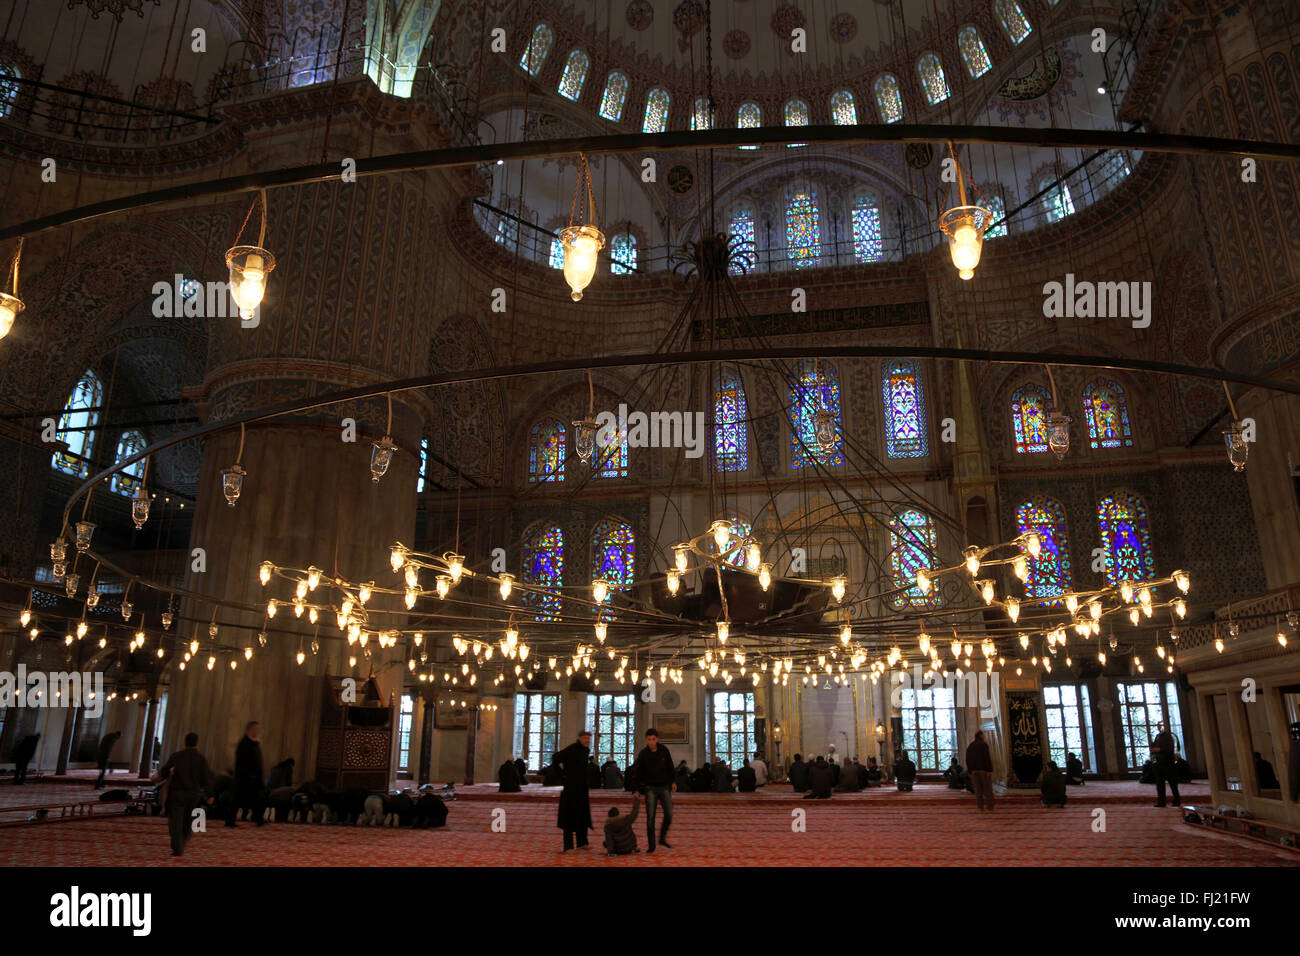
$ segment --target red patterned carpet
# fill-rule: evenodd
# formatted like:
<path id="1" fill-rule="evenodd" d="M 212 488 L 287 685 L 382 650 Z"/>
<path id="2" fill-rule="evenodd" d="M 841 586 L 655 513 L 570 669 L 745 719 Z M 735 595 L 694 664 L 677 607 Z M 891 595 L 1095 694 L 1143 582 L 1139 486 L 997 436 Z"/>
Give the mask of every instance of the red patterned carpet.
<path id="1" fill-rule="evenodd" d="M 451 804 L 447 827 L 437 830 L 274 824 L 259 828 L 245 822 L 232 831 L 218 825 L 193 837 L 185 857 L 171 858 L 163 818 L 121 817 L 98 821 L 63 822 L 0 829 L 0 866 L 237 866 L 481 866 L 762 866 L 947 865 L 1200 866 L 1295 866 L 1296 854 L 1186 826 L 1177 810 L 1150 807 L 1151 789 L 1125 782 L 1102 782 L 1071 793 L 1071 807 L 1048 811 L 1030 797 L 1000 798 L 1001 807 L 991 814 L 976 812 L 971 796 L 928 785 L 909 795 L 886 789 L 863 795 L 838 795 L 830 801 L 797 801 L 786 788 L 749 795 L 678 795 L 670 850 L 611 859 L 596 845 L 587 851 L 560 852 L 560 832 L 554 827 L 557 790 L 536 788 L 521 795 L 498 795 L 490 785 L 464 789 L 462 798 Z M 610 805 L 630 806 L 627 794 L 593 794 L 594 819 L 598 822 Z M 14 789 L 33 799 L 38 785 L 0 789 L 3 801 L 11 806 Z M 1106 832 L 1093 832 L 1093 808 L 1106 811 Z M 795 810 L 806 810 L 806 832 L 791 832 Z M 505 832 L 492 832 L 493 810 L 505 810 Z M 46 782 L 38 786 L 62 797 L 68 785 Z M 1204 787 L 1191 787 L 1186 798 L 1205 801 Z M 644 828 L 637 827 L 644 848 Z"/>

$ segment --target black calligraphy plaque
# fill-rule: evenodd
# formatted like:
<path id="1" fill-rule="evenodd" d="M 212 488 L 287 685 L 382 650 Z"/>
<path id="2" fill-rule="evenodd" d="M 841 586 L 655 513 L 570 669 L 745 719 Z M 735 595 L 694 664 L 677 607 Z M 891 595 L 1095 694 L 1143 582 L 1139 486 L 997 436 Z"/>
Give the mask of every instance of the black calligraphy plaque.
<path id="1" fill-rule="evenodd" d="M 1008 723 L 1011 769 L 1017 781 L 1023 784 L 1033 784 L 1038 778 L 1043 768 L 1043 746 L 1038 703 L 1038 691 L 1030 692 L 1007 692 Z"/>

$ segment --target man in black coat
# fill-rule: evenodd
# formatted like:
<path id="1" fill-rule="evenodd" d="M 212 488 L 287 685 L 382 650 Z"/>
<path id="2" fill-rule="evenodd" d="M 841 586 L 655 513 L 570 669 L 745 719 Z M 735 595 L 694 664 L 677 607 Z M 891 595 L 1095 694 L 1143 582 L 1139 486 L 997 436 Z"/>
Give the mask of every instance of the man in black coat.
<path id="1" fill-rule="evenodd" d="M 757 773 L 747 761 L 737 772 L 737 777 L 738 791 L 744 793 L 751 793 L 756 792 L 757 786 Z"/>
<path id="2" fill-rule="evenodd" d="M 265 796 L 263 760 L 259 742 L 260 724 L 256 721 L 250 721 L 246 727 L 245 734 L 237 746 L 235 758 L 235 799 L 225 826 L 236 827 L 235 820 L 240 809 L 248 808 L 259 827 L 264 825 Z"/>
<path id="3" fill-rule="evenodd" d="M 517 773 L 519 783 L 521 787 L 528 785 L 527 772 L 527 766 L 525 761 L 521 758 L 515 758 L 514 762 Z"/>
<path id="4" fill-rule="evenodd" d="M 802 760 L 801 754 L 795 754 L 794 759 L 789 771 L 789 779 L 795 792 L 806 792 L 808 789 L 808 766 Z"/>
<path id="5" fill-rule="evenodd" d="M 719 793 L 734 793 L 731 777 L 731 770 L 723 759 L 718 756 L 712 768 L 712 791 Z"/>
<path id="6" fill-rule="evenodd" d="M 21 785 L 25 783 L 28 765 L 34 756 L 38 745 L 40 734 L 32 734 L 24 737 L 13 747 L 12 758 L 15 766 L 14 775 L 14 785 Z"/>
<path id="7" fill-rule="evenodd" d="M 1065 764 L 1065 769 L 1064 774 L 1067 785 L 1084 785 L 1084 769 L 1081 761 L 1076 754 L 1072 752 L 1068 752 Z"/>
<path id="8" fill-rule="evenodd" d="M 646 733 L 647 745 L 639 753 L 628 774 L 629 778 L 635 778 L 646 794 L 648 853 L 654 853 L 656 848 L 655 821 L 658 803 L 664 807 L 664 818 L 658 842 L 668 848 L 672 848 L 665 838 L 672 821 L 672 792 L 677 789 L 674 765 L 668 748 L 659 743 L 657 729 L 651 726 Z"/>
<path id="9" fill-rule="evenodd" d="M 712 775 L 711 766 L 706 762 L 691 774 L 691 792 L 709 792 L 712 787 Z"/>
<path id="10" fill-rule="evenodd" d="M 624 778 L 616 762 L 611 758 L 601 766 L 601 789 L 620 790 L 624 788 Z"/>
<path id="11" fill-rule="evenodd" d="M 808 772 L 809 780 L 809 790 L 804 799 L 831 799 L 833 785 L 832 781 L 831 766 L 823 756 L 819 756 Z"/>
<path id="12" fill-rule="evenodd" d="M 1162 722 L 1157 724 L 1158 733 L 1151 743 L 1151 747 L 1157 791 L 1157 807 L 1166 807 L 1166 783 L 1171 788 L 1173 806 L 1181 806 L 1181 801 L 1178 786 L 1174 756 L 1178 743 Z"/>
<path id="13" fill-rule="evenodd" d="M 517 770 L 512 760 L 508 760 L 501 765 L 498 772 L 499 792 L 504 793 L 514 793 L 522 791 L 518 778 Z"/>
<path id="14" fill-rule="evenodd" d="M 94 786 L 95 789 L 101 789 L 105 786 L 104 782 L 112 751 L 121 735 L 121 731 L 115 731 L 104 736 L 99 743 L 97 753 L 97 763 L 99 774 Z"/>
<path id="15" fill-rule="evenodd" d="M 602 779 L 600 768 L 597 764 L 594 755 L 589 760 L 587 768 L 588 785 L 589 789 L 601 789 Z"/>
<path id="16" fill-rule="evenodd" d="M 162 780 L 166 789 L 165 805 L 173 856 L 181 856 L 192 831 L 191 817 L 194 809 L 202 801 L 212 805 L 214 778 L 206 759 L 197 749 L 198 735 L 191 732 L 185 737 L 183 750 L 174 753 L 160 769 L 156 778 Z"/>
<path id="17" fill-rule="evenodd" d="M 895 778 L 898 790 L 906 792 L 912 792 L 917 772 L 915 764 L 910 759 L 906 750 L 903 750 L 894 767 Z M 968 764 L 971 764 L 970 755 L 968 751 Z M 977 732 L 977 739 L 981 733 Z"/>
<path id="18" fill-rule="evenodd" d="M 590 809 L 588 768 L 590 753 L 589 746 L 591 738 L 590 732 L 584 731 L 578 736 L 577 741 L 560 751 L 555 758 L 562 777 L 562 787 L 556 824 L 563 830 L 564 852 L 576 848 L 583 849 L 588 847 L 587 831 L 593 828 Z"/>

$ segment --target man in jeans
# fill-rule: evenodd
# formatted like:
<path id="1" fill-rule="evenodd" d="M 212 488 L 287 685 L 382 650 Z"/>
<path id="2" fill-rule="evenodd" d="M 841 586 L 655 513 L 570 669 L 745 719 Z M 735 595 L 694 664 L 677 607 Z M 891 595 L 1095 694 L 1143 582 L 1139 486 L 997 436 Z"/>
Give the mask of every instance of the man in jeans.
<path id="1" fill-rule="evenodd" d="M 652 727 L 646 731 L 647 746 L 640 751 L 633 766 L 633 773 L 645 791 L 647 808 L 646 816 L 648 840 L 648 852 L 653 853 L 656 847 L 655 822 L 657 803 L 663 803 L 664 817 L 658 841 L 662 846 L 671 848 L 666 837 L 672 818 L 672 806 L 671 793 L 676 790 L 674 762 L 667 748 L 659 744 L 657 730 Z"/>
<path id="2" fill-rule="evenodd" d="M 1155 768 L 1158 800 L 1155 807 L 1166 807 L 1166 782 L 1172 790 L 1172 800 L 1174 807 L 1181 804 L 1174 756 L 1178 743 L 1162 722 L 1157 724 L 1157 734 L 1150 745 Z"/>
<path id="3" fill-rule="evenodd" d="M 163 781 L 166 792 L 165 807 L 167 814 L 173 856 L 181 856 L 192 830 L 192 813 L 201 801 L 212 805 L 213 775 L 204 756 L 197 750 L 198 738 L 197 733 L 188 733 L 184 740 L 184 749 L 173 754 L 160 769 L 156 778 Z"/>
<path id="4" fill-rule="evenodd" d="M 993 811 L 994 807 L 994 793 L 992 785 L 992 777 L 993 767 L 990 750 L 985 740 L 982 730 L 977 730 L 966 752 L 966 763 L 977 800 L 977 809 Z"/>

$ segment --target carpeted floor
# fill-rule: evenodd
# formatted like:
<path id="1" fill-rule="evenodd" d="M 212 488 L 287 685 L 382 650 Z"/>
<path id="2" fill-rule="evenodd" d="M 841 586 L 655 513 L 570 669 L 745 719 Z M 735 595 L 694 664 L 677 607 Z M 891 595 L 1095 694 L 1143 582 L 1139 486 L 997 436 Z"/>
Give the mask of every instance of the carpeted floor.
<path id="1" fill-rule="evenodd" d="M 164 818 L 122 817 L 98 821 L 62 822 L 0 829 L 0 866 L 111 866 L 115 865 L 282 866 L 356 865 L 369 866 L 810 866 L 861 865 L 1284 866 L 1297 864 L 1296 854 L 1183 825 L 1179 810 L 1150 807 L 1151 789 L 1126 782 L 1100 782 L 1070 792 L 1071 806 L 1061 811 L 1041 808 L 1032 797 L 1000 798 L 1000 808 L 992 814 L 975 811 L 972 796 L 926 785 L 909 795 L 886 789 L 863 795 L 838 795 L 830 801 L 797 801 L 786 787 L 750 795 L 686 794 L 675 798 L 676 819 L 670 834 L 673 849 L 613 859 L 603 854 L 595 831 L 591 850 L 562 853 L 555 818 L 558 790 L 537 788 L 519 795 L 498 795 L 490 785 L 462 789 L 443 830 L 422 830 L 277 824 L 226 829 L 217 824 L 193 837 L 184 858 L 170 857 Z M 612 804 L 628 808 L 630 795 L 593 793 L 593 818 L 598 824 Z M 0 789 L 10 806 L 14 789 L 35 798 L 37 785 Z M 1105 811 L 1106 832 L 1093 831 L 1095 807 Z M 504 833 L 492 830 L 496 810 L 504 810 Z M 806 811 L 804 832 L 793 832 L 797 811 Z M 57 798 L 67 792 L 67 784 L 45 783 Z M 1192 786 L 1184 799 L 1205 799 Z M 645 831 L 639 818 L 638 838 L 645 847 Z"/>

